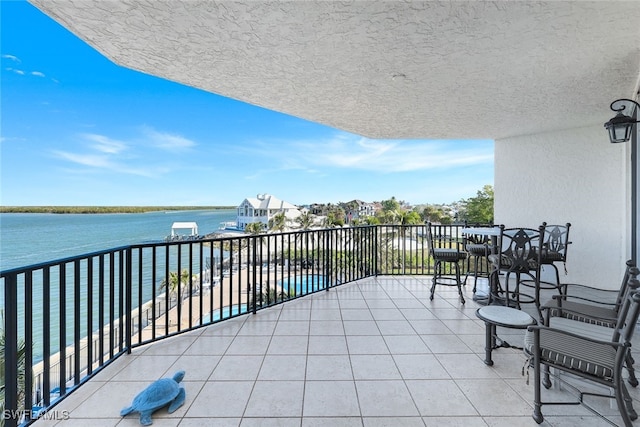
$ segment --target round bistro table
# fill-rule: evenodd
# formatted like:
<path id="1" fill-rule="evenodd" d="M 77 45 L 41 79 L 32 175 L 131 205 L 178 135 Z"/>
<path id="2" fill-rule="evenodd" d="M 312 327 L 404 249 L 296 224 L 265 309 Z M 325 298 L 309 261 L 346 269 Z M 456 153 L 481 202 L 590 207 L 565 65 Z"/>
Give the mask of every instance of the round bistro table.
<path id="1" fill-rule="evenodd" d="M 479 308 L 476 312 L 476 316 L 480 319 L 485 322 L 486 331 L 485 352 L 485 359 L 484 363 L 490 366 L 493 365 L 492 354 L 492 350 L 499 347 L 510 348 L 523 348 L 521 347 L 513 346 L 497 337 L 496 332 L 496 326 L 515 329 L 525 329 L 529 326 L 534 325 L 537 323 L 528 313 L 514 308 L 497 305 L 489 305 Z"/>

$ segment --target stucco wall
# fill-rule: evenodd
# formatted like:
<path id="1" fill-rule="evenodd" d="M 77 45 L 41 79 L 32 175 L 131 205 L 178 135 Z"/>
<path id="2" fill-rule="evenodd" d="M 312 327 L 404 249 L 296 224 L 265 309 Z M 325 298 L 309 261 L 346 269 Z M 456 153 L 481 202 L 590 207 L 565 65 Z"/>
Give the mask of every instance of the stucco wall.
<path id="1" fill-rule="evenodd" d="M 568 276 L 561 275 L 561 281 L 585 283 L 610 288 L 619 287 L 624 268 L 624 262 L 630 255 L 630 234 L 629 230 L 630 202 L 628 178 L 629 174 L 629 144 L 609 144 L 605 130 L 598 126 L 498 140 L 495 144 L 495 223 L 510 226 L 529 226 L 536 228 L 543 220 L 550 224 L 571 222 L 570 239 L 573 243 L 569 248 L 567 265 Z"/>

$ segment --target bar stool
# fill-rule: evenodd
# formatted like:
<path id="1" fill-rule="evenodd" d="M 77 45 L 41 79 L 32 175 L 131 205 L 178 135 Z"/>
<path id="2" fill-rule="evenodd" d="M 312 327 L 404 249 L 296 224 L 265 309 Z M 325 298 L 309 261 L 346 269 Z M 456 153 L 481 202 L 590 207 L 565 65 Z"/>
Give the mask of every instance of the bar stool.
<path id="1" fill-rule="evenodd" d="M 434 270 L 430 295 L 430 300 L 433 300 L 435 291 L 436 285 L 455 286 L 458 288 L 458 292 L 461 303 L 464 304 L 465 300 L 462 291 L 462 283 L 459 262 L 465 260 L 467 256 L 466 252 L 460 250 L 460 242 L 450 237 L 433 233 L 437 226 L 427 223 L 427 233 L 429 249 L 430 253 L 434 260 Z M 449 272 L 447 275 L 445 267 L 449 265 Z M 453 274 L 450 273 L 453 268 Z"/>
<path id="2" fill-rule="evenodd" d="M 489 278 L 490 274 L 490 265 L 488 257 L 492 250 L 491 237 L 486 234 L 464 234 L 465 250 L 468 254 L 467 259 L 467 267 L 464 282 L 465 285 L 469 276 L 473 273 L 474 283 L 473 291 L 475 294 L 477 287 L 477 282 L 478 278 Z M 476 224 L 471 227 L 484 228 L 493 227 L 493 224 L 487 225 Z M 465 223 L 465 229 L 471 229 L 469 225 Z M 471 261 L 473 258 L 473 271 L 471 268 Z"/>

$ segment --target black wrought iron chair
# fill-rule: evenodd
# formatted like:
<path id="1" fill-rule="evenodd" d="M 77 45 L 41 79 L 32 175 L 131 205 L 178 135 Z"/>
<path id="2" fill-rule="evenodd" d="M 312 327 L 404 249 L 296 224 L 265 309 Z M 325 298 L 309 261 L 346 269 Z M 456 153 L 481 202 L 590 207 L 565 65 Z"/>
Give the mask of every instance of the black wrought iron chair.
<path id="1" fill-rule="evenodd" d="M 453 286 L 457 287 L 460 300 L 463 305 L 465 301 L 462 291 L 462 283 L 459 262 L 466 260 L 467 254 L 461 249 L 462 243 L 458 240 L 450 236 L 446 236 L 441 233 L 441 227 L 428 222 L 427 225 L 427 232 L 429 251 L 434 260 L 434 267 L 431 290 L 430 291 L 430 300 L 433 300 L 436 287 L 436 285 Z"/>
<path id="2" fill-rule="evenodd" d="M 533 418 L 538 424 L 543 422 L 542 406 L 552 404 L 584 404 L 583 396 L 599 394 L 579 391 L 580 397 L 577 402 L 543 402 L 541 396 L 541 384 L 547 388 L 551 386 L 548 375 L 549 367 L 575 375 L 583 379 L 607 386 L 611 389 L 626 427 L 632 427 L 632 420 L 637 419 L 637 415 L 632 405 L 632 400 L 623 380 L 623 369 L 631 347 L 631 340 L 640 312 L 640 294 L 636 293 L 640 283 L 637 279 L 637 270 L 632 270 L 627 286 L 631 289 L 623 299 L 614 328 L 569 319 L 562 317 L 553 317 L 549 325 L 530 326 L 525 336 L 525 352 L 529 357 L 529 364 L 534 370 L 534 407 Z M 608 394 L 599 396 L 613 397 Z"/>
<path id="3" fill-rule="evenodd" d="M 630 275 L 637 270 L 632 260 L 627 260 L 625 272 L 619 289 L 603 289 L 580 284 L 565 283 L 560 286 L 561 294 L 555 295 L 543 305 L 547 316 L 562 317 L 609 327 L 614 327 L 623 301 L 629 291 L 628 283 Z"/>
<path id="4" fill-rule="evenodd" d="M 488 257 L 493 250 L 490 236 L 477 234 L 466 234 L 464 237 L 465 250 L 467 253 L 467 261 L 465 277 L 463 283 L 465 283 L 471 274 L 474 278 L 474 283 L 473 292 L 475 293 L 477 289 L 477 284 L 478 278 L 489 278 L 490 272 L 490 265 Z M 493 224 L 474 224 L 473 227 L 493 227 Z M 473 259 L 473 270 L 470 266 Z M 470 227 L 465 222 L 465 228 Z"/>
<path id="5" fill-rule="evenodd" d="M 556 284 L 560 285 L 560 278 L 558 266 L 555 264 L 561 262 L 564 268 L 565 274 L 567 273 L 566 266 L 567 253 L 568 247 L 571 242 L 569 239 L 569 232 L 571 225 L 569 222 L 564 225 L 549 225 L 545 222 L 543 222 L 545 229 L 541 262 L 543 266 L 548 265 L 554 268 L 556 277 Z"/>
<path id="6" fill-rule="evenodd" d="M 537 230 L 528 228 L 506 228 L 500 224 L 500 234 L 497 244 L 500 252 L 489 255 L 489 259 L 492 264 L 492 272 L 495 276 L 492 281 L 498 285 L 490 299 L 490 304 L 493 298 L 497 298 L 506 305 L 520 309 L 522 303 L 534 303 L 539 309 L 540 303 L 540 297 L 539 293 L 541 284 L 540 273 L 541 237 L 544 233 L 544 225 Z M 520 288 L 523 284 L 534 289 L 532 293 L 523 293 Z M 511 284 L 511 277 L 515 275 L 515 283 Z"/>
<path id="7" fill-rule="evenodd" d="M 578 284 L 563 284 L 564 292 L 560 295 L 554 295 L 551 300 L 544 304 L 541 308 L 545 314 L 545 324 L 550 325 L 553 317 L 561 317 L 611 328 L 616 327 L 619 312 L 624 300 L 631 289 L 628 285 L 631 275 L 638 275 L 639 271 L 635 266 L 632 260 L 627 260 L 625 273 L 619 290 L 602 289 Z M 634 387 L 639 384 L 633 366 L 634 360 L 628 352 L 626 363 L 629 374 L 628 383 Z"/>

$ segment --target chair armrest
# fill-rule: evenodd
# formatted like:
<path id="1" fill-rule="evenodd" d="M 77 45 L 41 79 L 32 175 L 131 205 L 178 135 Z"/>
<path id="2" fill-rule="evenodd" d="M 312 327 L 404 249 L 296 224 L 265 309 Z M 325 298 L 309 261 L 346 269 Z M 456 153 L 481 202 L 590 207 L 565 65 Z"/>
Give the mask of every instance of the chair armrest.
<path id="1" fill-rule="evenodd" d="M 589 319 L 589 323 L 593 323 L 605 326 L 612 327 L 617 322 L 617 316 L 604 316 L 588 312 L 588 310 L 569 308 L 559 305 L 554 306 L 548 305 L 541 305 L 540 311 L 547 314 L 545 317 L 548 324 L 550 317 L 567 317 L 571 319 L 580 319 L 580 321 L 586 321 L 582 319 Z M 561 313 L 555 312 L 554 314 L 553 310 L 561 311 Z M 593 306 L 597 308 L 599 306 Z"/>
<path id="2" fill-rule="evenodd" d="M 556 352 L 571 357 L 595 363 L 601 363 L 603 355 L 613 360 L 618 349 L 631 346 L 629 342 L 606 341 L 594 339 L 559 329 L 549 327 L 542 325 L 534 325 L 528 327 L 528 333 L 525 339 L 525 347 L 531 355 L 535 349 L 536 334 L 540 349 Z"/>
<path id="3" fill-rule="evenodd" d="M 562 283 L 562 285 L 568 292 L 569 288 L 574 289 L 591 290 L 595 291 L 610 292 L 618 292 L 618 290 L 616 289 L 605 289 L 593 286 L 586 285 L 577 283 Z"/>
<path id="4" fill-rule="evenodd" d="M 579 297 L 596 301 L 614 304 L 616 303 L 619 290 L 617 289 L 604 289 L 580 284 L 566 283 L 561 285 L 563 289 L 561 290 L 562 295 Z"/>
<path id="5" fill-rule="evenodd" d="M 558 303 L 558 307 L 562 301 L 583 302 L 598 306 L 598 305 L 602 305 L 607 306 L 612 308 L 616 306 L 616 302 L 609 302 L 594 300 L 589 298 L 585 298 L 580 296 L 566 295 L 559 295 L 555 294 L 557 295 L 552 295 L 552 299 Z"/>

